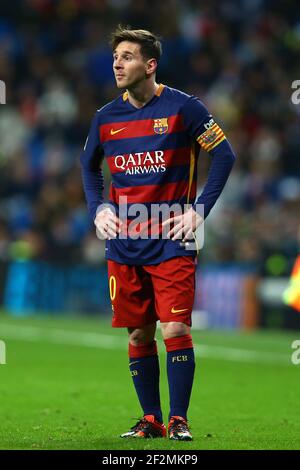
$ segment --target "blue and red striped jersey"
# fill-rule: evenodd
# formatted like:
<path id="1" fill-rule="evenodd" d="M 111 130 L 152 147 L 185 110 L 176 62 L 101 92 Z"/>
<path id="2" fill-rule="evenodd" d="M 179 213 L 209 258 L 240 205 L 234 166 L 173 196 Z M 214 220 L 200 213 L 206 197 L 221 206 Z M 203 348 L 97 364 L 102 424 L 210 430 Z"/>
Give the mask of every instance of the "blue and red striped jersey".
<path id="1" fill-rule="evenodd" d="M 150 219 L 150 211 L 153 204 L 178 204 L 182 207 L 186 204 L 204 204 L 204 213 L 206 217 L 220 194 L 228 177 L 235 157 L 231 148 L 222 130 L 215 122 L 203 103 L 197 98 L 161 84 L 152 99 L 141 108 L 134 107 L 128 99 L 127 92 L 97 111 L 94 117 L 81 159 L 83 183 L 91 218 L 95 218 L 98 206 L 103 202 L 103 178 L 101 168 L 101 159 L 106 158 L 111 175 L 111 184 L 109 194 L 109 200 L 122 220 L 122 206 L 126 196 L 126 207 L 134 209 L 136 204 L 143 204 L 150 210 L 146 226 Z M 106 259 L 111 259 L 123 264 L 156 264 L 172 257 L 197 254 L 186 250 L 180 240 L 173 241 L 164 239 L 160 236 L 154 239 L 148 238 L 118 238 L 106 241 Z M 201 147 L 213 156 L 207 182 L 201 195 L 196 202 L 198 154 Z M 127 213 L 125 216 L 127 225 L 131 216 Z"/>

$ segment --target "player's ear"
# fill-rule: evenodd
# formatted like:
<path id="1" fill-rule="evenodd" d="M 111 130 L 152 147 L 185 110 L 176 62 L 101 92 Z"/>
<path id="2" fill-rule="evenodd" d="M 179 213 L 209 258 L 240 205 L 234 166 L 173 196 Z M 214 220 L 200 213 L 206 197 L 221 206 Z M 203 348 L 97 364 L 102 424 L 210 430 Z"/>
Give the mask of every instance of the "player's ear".
<path id="1" fill-rule="evenodd" d="M 155 72 L 157 67 L 157 63 L 156 59 L 152 58 L 152 59 L 147 60 L 146 67 L 146 71 L 149 75 Z"/>

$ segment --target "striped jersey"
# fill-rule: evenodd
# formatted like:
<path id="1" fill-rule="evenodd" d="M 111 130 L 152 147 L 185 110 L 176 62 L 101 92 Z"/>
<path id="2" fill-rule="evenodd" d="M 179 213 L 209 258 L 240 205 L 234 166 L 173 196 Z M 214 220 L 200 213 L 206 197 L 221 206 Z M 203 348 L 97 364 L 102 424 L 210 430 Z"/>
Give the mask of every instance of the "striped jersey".
<path id="1" fill-rule="evenodd" d="M 129 102 L 127 92 L 97 111 L 94 117 L 81 159 L 84 187 L 91 216 L 95 218 L 98 206 L 103 202 L 103 182 L 100 164 L 102 158 L 106 158 L 111 175 L 109 201 L 127 228 L 132 220 L 138 216 L 138 204 L 142 204 L 149 210 L 146 220 L 136 219 L 140 230 L 143 226 L 148 234 L 149 222 L 153 222 L 152 207 L 164 204 L 168 206 L 204 203 L 206 216 L 220 193 L 226 181 L 234 159 L 232 150 L 222 130 L 214 120 L 202 102 L 197 98 L 161 84 L 156 93 L 143 107 L 137 108 Z M 183 243 L 179 240 L 174 241 L 161 238 L 160 222 L 157 218 L 157 235 L 154 239 L 146 235 L 138 238 L 129 232 L 127 237 L 119 236 L 106 242 L 106 259 L 111 259 L 123 264 L 156 264 L 172 257 L 186 255 L 196 255 L 193 251 L 187 252 Z M 205 187 L 201 197 L 196 202 L 197 178 L 197 164 L 200 147 L 223 160 L 221 166 L 215 165 L 215 169 L 210 177 L 212 186 Z"/>

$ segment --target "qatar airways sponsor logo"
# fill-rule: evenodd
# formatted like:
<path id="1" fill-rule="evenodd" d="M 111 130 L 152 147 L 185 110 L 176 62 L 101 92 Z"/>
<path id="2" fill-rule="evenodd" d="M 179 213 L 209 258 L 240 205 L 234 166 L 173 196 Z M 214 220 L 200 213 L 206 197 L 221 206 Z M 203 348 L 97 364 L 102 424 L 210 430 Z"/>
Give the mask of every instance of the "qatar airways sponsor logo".
<path id="1" fill-rule="evenodd" d="M 125 172 L 126 175 L 143 174 L 157 173 L 166 171 L 166 164 L 163 150 L 155 150 L 157 151 L 152 151 L 131 153 L 126 155 L 118 155 L 114 157 L 114 163 L 116 168 Z"/>

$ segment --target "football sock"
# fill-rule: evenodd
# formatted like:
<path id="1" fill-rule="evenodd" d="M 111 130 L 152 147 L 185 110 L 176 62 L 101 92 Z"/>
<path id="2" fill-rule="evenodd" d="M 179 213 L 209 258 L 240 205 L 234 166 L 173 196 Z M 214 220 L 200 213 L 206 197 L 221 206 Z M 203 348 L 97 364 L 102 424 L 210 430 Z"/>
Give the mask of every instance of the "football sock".
<path id="1" fill-rule="evenodd" d="M 156 340 L 151 343 L 146 345 L 133 346 L 129 342 L 129 367 L 139 401 L 145 415 L 155 415 L 156 420 L 162 423 L 162 414 L 160 401 L 159 384 L 159 378 L 160 374 L 159 365 L 159 361 L 157 351 Z"/>
<path id="2" fill-rule="evenodd" d="M 185 335 L 180 337 L 172 338 L 164 340 L 167 352 L 167 371 L 169 387 L 170 401 L 170 409 L 169 420 L 171 416 L 180 416 L 187 419 L 187 412 L 189 404 L 192 388 L 194 376 L 195 364 L 194 353 L 192 339 L 191 335 Z"/>

